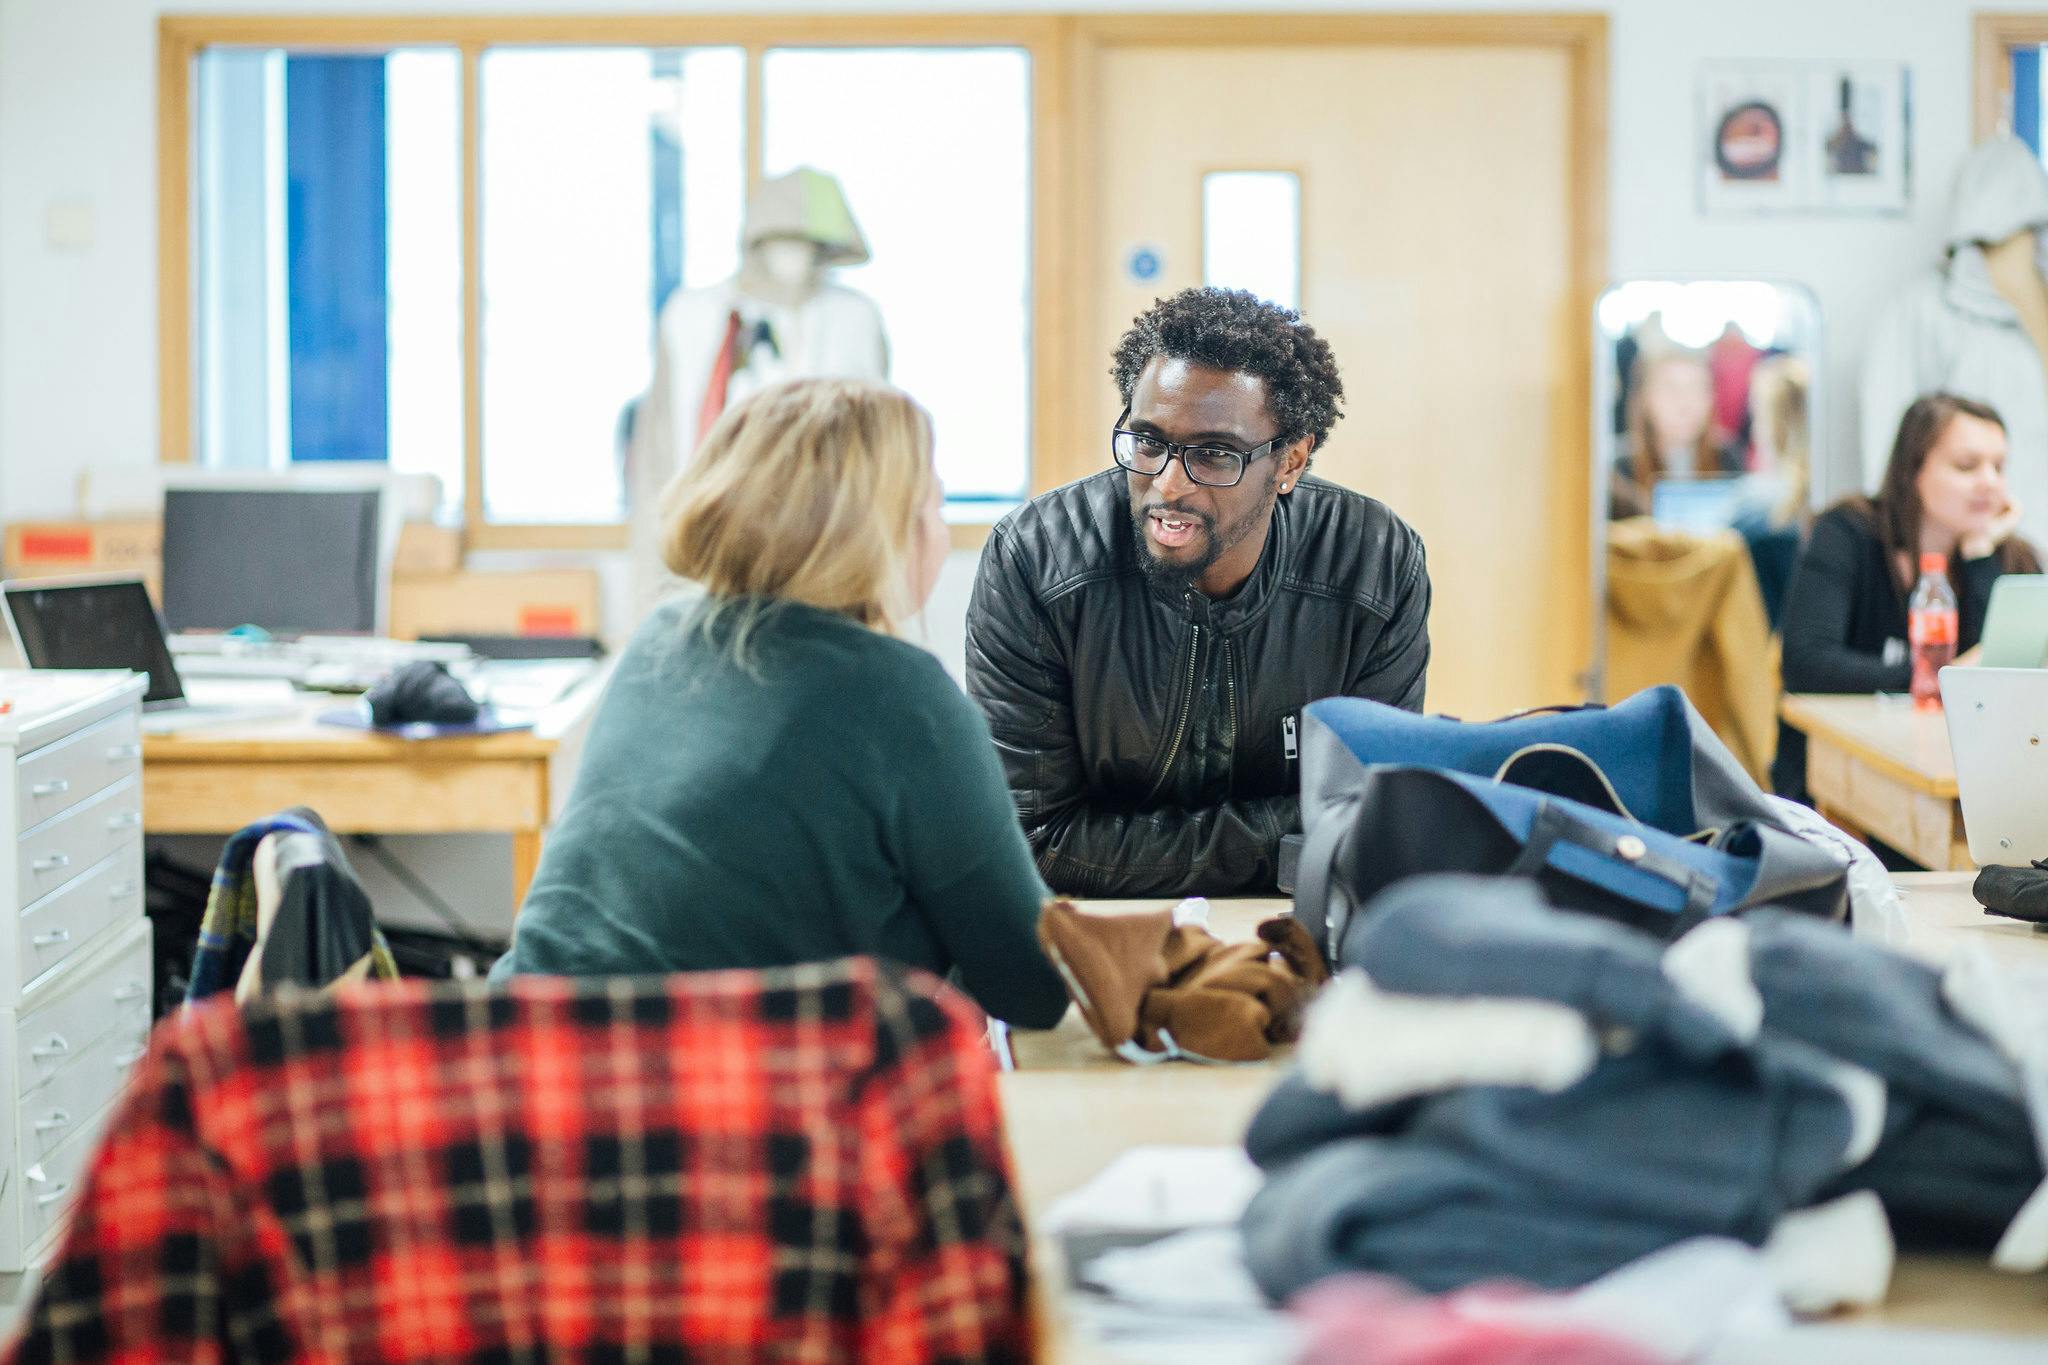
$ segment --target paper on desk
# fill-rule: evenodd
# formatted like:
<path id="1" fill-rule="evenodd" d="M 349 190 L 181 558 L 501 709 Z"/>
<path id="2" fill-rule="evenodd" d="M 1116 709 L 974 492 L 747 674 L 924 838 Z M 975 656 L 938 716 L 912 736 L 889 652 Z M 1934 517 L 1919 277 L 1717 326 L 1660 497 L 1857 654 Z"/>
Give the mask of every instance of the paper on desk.
<path id="1" fill-rule="evenodd" d="M 1110 1228 L 1149 1231 L 1234 1225 L 1264 1178 L 1239 1146 L 1152 1146 L 1135 1147 L 1124 1153 L 1084 1185 L 1057 1200 L 1040 1222 L 1043 1231 L 1055 1234 L 1073 1227 Z"/>

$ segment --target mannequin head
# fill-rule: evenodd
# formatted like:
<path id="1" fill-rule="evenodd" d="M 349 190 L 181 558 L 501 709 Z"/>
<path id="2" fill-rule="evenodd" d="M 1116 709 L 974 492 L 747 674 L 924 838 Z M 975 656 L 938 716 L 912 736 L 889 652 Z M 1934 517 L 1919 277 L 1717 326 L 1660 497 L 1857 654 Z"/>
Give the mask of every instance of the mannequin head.
<path id="1" fill-rule="evenodd" d="M 809 299 L 823 282 L 825 254 L 818 243 L 802 237 L 777 235 L 765 237 L 750 244 L 745 250 L 740 277 L 742 293 L 780 305 L 793 307 Z"/>

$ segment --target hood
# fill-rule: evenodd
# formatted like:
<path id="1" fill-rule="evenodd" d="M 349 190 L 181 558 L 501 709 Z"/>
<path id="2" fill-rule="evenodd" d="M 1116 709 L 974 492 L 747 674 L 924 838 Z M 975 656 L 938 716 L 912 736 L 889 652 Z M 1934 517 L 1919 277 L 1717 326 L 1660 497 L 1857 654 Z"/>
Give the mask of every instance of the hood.
<path id="1" fill-rule="evenodd" d="M 2048 174 L 2032 151 L 2019 138 L 2004 134 L 1978 145 L 1967 155 L 1956 177 L 1946 245 L 1951 252 L 1972 244 L 2000 242 L 2021 230 L 2048 228 Z"/>

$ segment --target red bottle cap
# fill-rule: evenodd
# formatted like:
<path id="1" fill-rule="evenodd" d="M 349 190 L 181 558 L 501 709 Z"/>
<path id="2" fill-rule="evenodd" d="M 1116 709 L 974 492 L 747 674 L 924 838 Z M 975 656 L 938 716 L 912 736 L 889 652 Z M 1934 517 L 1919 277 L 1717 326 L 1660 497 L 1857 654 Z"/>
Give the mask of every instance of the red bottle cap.
<path id="1" fill-rule="evenodd" d="M 1942 553 L 1926 552 L 1919 556 L 1919 570 L 1922 575 L 1937 574 L 1945 574 L 1949 558 Z"/>

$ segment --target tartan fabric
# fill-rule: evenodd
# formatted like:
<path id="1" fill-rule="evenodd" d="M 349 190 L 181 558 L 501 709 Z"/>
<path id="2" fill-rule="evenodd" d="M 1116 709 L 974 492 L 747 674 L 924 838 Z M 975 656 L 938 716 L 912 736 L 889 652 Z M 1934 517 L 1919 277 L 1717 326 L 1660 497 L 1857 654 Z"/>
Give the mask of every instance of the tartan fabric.
<path id="1" fill-rule="evenodd" d="M 9 1361 L 375 1361 L 702 1360 L 957 1362 L 1029 1358 L 1023 1237 L 1000 1128 L 994 1072 L 973 1006 L 928 975 L 866 958 L 780 969 L 649 978 L 523 978 L 495 992 L 477 983 L 376 983 L 342 996 L 294 995 L 200 1005 L 159 1031 L 113 1124 Z"/>
<path id="2" fill-rule="evenodd" d="M 256 852 L 263 839 L 273 833 L 325 834 L 325 827 L 309 812 L 296 808 L 257 821 L 234 833 L 225 844 L 210 887 L 186 995 L 188 1006 L 218 993 L 232 991 L 259 939 L 258 894 L 252 868 Z M 399 971 L 380 930 L 371 926 L 371 976 L 381 979 L 396 979 Z"/>

